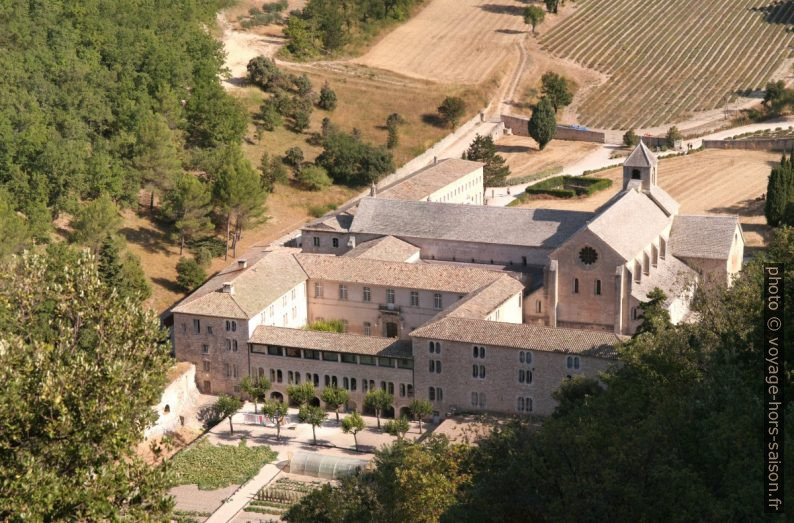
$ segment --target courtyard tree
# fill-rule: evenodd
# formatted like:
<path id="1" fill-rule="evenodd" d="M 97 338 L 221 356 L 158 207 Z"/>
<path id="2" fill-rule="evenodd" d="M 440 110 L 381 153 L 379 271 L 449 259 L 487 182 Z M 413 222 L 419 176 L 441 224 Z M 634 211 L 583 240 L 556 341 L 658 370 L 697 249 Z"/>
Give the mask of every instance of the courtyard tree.
<path id="1" fill-rule="evenodd" d="M 629 129 L 623 136 L 623 142 L 625 146 L 630 147 L 634 147 L 639 144 L 640 139 L 635 132 L 634 129 Z"/>
<path id="2" fill-rule="evenodd" d="M 327 81 L 326 81 L 321 88 L 319 98 L 317 103 L 318 107 L 326 111 L 332 111 L 336 108 L 337 104 L 337 95 L 331 88 Z"/>
<path id="3" fill-rule="evenodd" d="M 300 421 L 310 424 L 312 428 L 313 440 L 313 444 L 317 446 L 316 431 L 316 427 L 321 426 L 326 418 L 327 414 L 322 408 L 323 407 L 309 405 L 305 405 L 300 408 L 298 416 Z"/>
<path id="4" fill-rule="evenodd" d="M 240 385 L 241 389 L 251 398 L 254 404 L 254 412 L 257 413 L 257 402 L 264 402 L 267 396 L 267 392 L 271 389 L 271 384 L 270 380 L 263 376 L 258 376 L 253 378 L 250 376 L 246 376 L 241 380 Z"/>
<path id="5" fill-rule="evenodd" d="M 357 434 L 365 428 L 364 420 L 358 412 L 354 412 L 342 419 L 342 429 L 345 434 L 349 433 L 353 435 L 355 448 L 358 452 Z"/>
<path id="6" fill-rule="evenodd" d="M 277 435 L 277 441 L 280 441 L 280 430 L 288 411 L 288 407 L 286 403 L 276 400 L 270 400 L 263 403 L 263 412 L 273 419 L 276 425 Z"/>
<path id="7" fill-rule="evenodd" d="M 527 6 L 524 10 L 524 22 L 527 24 L 532 26 L 532 31 L 535 35 L 536 26 L 542 23 L 545 17 L 545 13 L 541 7 L 535 6 Z"/>
<path id="8" fill-rule="evenodd" d="M 212 231 L 212 224 L 209 217 L 211 205 L 211 194 L 206 185 L 193 175 L 183 173 L 176 177 L 170 189 L 166 192 L 165 197 L 164 213 L 170 219 L 179 238 L 180 250 L 178 254 L 182 255 L 186 240 L 191 240 L 208 233 Z"/>
<path id="9" fill-rule="evenodd" d="M 134 448 L 143 441 L 143 430 L 155 422 L 158 414 L 151 408 L 160 401 L 170 360 L 168 337 L 156 316 L 135 301 L 110 292 L 98 275 L 96 264 L 91 254 L 59 242 L 40 253 L 29 252 L 4 259 L 0 266 L 0 411 L 3 420 L 0 432 L 0 485 L 0 520 L 50 521 L 68 519 L 88 521 L 168 519 L 173 502 L 169 501 L 165 470 L 145 464 Z"/>
<path id="10" fill-rule="evenodd" d="M 301 384 L 291 385 L 287 387 L 287 394 L 290 402 L 301 407 L 307 405 L 315 396 L 315 389 L 314 384 L 307 382 Z"/>
<path id="11" fill-rule="evenodd" d="M 546 72 L 541 79 L 542 86 L 541 89 L 544 97 L 548 99 L 556 112 L 563 107 L 570 105 L 573 99 L 573 93 L 568 79 L 554 72 Z"/>
<path id="12" fill-rule="evenodd" d="M 403 416 L 397 419 L 389 420 L 384 426 L 384 431 L 389 434 L 398 438 L 399 441 L 402 441 L 405 435 L 408 431 L 410 427 L 409 420 Z"/>
<path id="13" fill-rule="evenodd" d="M 234 434 L 232 418 L 234 414 L 242 408 L 242 401 L 236 397 L 228 395 L 221 395 L 215 404 L 214 408 L 220 419 L 228 416 L 230 428 L 230 433 Z"/>
<path id="14" fill-rule="evenodd" d="M 418 421 L 420 434 L 422 431 L 422 419 L 430 415 L 433 411 L 433 406 L 428 400 L 418 399 L 414 399 L 409 406 L 409 410 L 414 420 Z"/>
<path id="15" fill-rule="evenodd" d="M 337 425 L 339 422 L 339 408 L 346 404 L 349 399 L 349 395 L 348 390 L 333 386 L 331 387 L 326 387 L 323 391 L 321 397 L 322 401 L 325 403 L 327 408 L 335 412 Z"/>
<path id="16" fill-rule="evenodd" d="M 394 401 L 394 397 L 386 391 L 382 389 L 368 392 L 365 396 L 364 401 L 364 406 L 373 410 L 376 416 L 378 429 L 381 429 L 380 418 L 384 411 L 390 407 Z"/>
<path id="17" fill-rule="evenodd" d="M 493 186 L 502 184 L 510 173 L 510 168 L 506 165 L 506 161 L 501 155 L 497 154 L 497 149 L 492 137 L 488 136 L 481 136 L 477 134 L 467 150 L 465 154 L 465 158 L 472 161 L 476 161 L 484 163 L 483 172 L 483 183 L 485 187 Z"/>
<path id="18" fill-rule="evenodd" d="M 555 111 L 550 101 L 544 96 L 534 108 L 528 124 L 528 130 L 529 134 L 538 144 L 541 151 L 552 140 L 556 132 L 556 118 Z"/>
<path id="19" fill-rule="evenodd" d="M 458 97 L 446 97 L 437 109 L 446 125 L 452 128 L 456 127 L 461 117 L 465 114 L 466 106 L 464 100 Z"/>

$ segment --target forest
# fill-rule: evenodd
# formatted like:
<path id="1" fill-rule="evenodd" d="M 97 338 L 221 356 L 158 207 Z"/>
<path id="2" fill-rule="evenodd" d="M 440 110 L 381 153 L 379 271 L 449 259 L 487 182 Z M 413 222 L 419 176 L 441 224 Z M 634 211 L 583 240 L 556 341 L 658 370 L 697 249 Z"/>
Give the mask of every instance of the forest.
<path id="1" fill-rule="evenodd" d="M 2 27 L 0 65 L 5 73 L 0 78 L 0 225 L 1 255 L 34 243 L 47 243 L 54 237 L 53 221 L 66 216 L 65 236 L 98 252 L 104 245 L 108 251 L 125 249 L 116 236 L 119 209 L 137 206 L 141 188 L 145 188 L 152 204 L 165 201 L 160 218 L 169 223 L 181 240 L 197 240 L 211 232 L 210 218 L 233 231 L 262 213 L 266 192 L 260 188 L 258 173 L 241 154 L 239 147 L 249 119 L 241 105 L 223 90 L 219 76 L 223 66 L 222 46 L 210 33 L 217 11 L 229 4 L 231 0 L 88 0 L 77 2 L 55 0 L 44 2 L 6 2 L 0 5 L 0 23 Z M 121 253 L 126 272 L 141 275 L 137 261 Z"/>

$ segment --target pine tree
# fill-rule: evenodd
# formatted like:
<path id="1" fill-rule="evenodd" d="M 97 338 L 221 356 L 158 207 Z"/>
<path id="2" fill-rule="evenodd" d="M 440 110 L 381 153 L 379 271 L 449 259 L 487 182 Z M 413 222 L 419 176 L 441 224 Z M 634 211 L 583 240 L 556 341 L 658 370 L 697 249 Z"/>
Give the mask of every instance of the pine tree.
<path id="1" fill-rule="evenodd" d="M 150 189 L 150 209 L 153 209 L 155 193 L 164 194 L 170 187 L 173 180 L 181 171 L 181 162 L 173 133 L 162 115 L 151 114 L 143 120 L 139 128 L 136 147 L 137 153 L 133 160 L 133 167 L 140 172 L 143 183 Z"/>
<path id="2" fill-rule="evenodd" d="M 173 186 L 166 195 L 165 210 L 167 216 L 173 221 L 175 229 L 179 237 L 181 256 L 186 241 L 211 231 L 211 222 L 209 218 L 211 196 L 207 187 L 193 175 L 183 173 L 176 178 Z"/>
<path id="3" fill-rule="evenodd" d="M 123 276 L 123 267 L 118 243 L 109 233 L 102 243 L 98 255 L 98 272 L 101 279 L 107 287 L 114 287 L 118 289 L 121 284 Z"/>
<path id="4" fill-rule="evenodd" d="M 534 109 L 528 124 L 528 130 L 530 135 L 538 144 L 541 151 L 552 140 L 556 132 L 556 118 L 554 109 L 548 98 L 542 98 Z"/>
<path id="5" fill-rule="evenodd" d="M 467 160 L 483 162 L 485 165 L 483 168 L 483 182 L 485 187 L 489 187 L 498 186 L 510 173 L 509 167 L 505 163 L 505 159 L 501 156 L 497 154 L 497 150 L 492 138 L 488 136 L 483 137 L 478 134 L 468 149 L 465 155 Z"/>

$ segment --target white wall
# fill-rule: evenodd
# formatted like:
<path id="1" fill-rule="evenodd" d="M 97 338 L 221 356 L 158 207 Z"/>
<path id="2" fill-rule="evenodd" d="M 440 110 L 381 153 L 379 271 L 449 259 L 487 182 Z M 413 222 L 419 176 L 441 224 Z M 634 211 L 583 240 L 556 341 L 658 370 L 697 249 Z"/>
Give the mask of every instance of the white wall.
<path id="1" fill-rule="evenodd" d="M 152 426 L 146 429 L 143 438 L 147 439 L 178 429 L 181 425 L 179 416 L 184 416 L 186 411 L 194 405 L 199 394 L 196 384 L 195 375 L 195 365 L 190 364 L 188 369 L 171 382 L 164 391 L 159 402 L 153 409 L 159 414 L 157 422 Z"/>

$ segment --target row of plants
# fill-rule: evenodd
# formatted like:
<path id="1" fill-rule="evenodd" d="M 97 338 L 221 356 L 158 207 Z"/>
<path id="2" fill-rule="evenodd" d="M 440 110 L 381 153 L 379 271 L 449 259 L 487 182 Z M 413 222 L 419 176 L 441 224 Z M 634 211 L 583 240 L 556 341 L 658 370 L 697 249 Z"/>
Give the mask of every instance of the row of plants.
<path id="1" fill-rule="evenodd" d="M 212 490 L 229 486 L 243 484 L 256 474 L 264 465 L 274 460 L 278 455 L 267 446 L 248 446 L 245 439 L 241 440 L 238 445 L 213 445 L 205 437 L 191 447 L 175 455 L 170 462 L 169 473 L 170 482 L 171 486 L 195 484 L 202 490 Z"/>
<path id="2" fill-rule="evenodd" d="M 500 187 L 516 185 L 529 182 L 561 173 L 563 170 L 563 166 L 556 165 L 528 175 L 507 179 L 499 180 L 489 185 L 492 187 Z"/>
<path id="3" fill-rule="evenodd" d="M 287 478 L 279 478 L 272 486 L 268 486 L 259 490 L 252 501 L 246 506 L 245 511 L 277 515 L 282 514 L 308 494 L 322 486 L 322 482 L 318 481 L 306 482 L 299 481 Z"/>
<path id="4" fill-rule="evenodd" d="M 612 179 L 577 176 L 558 176 L 547 179 L 527 188 L 525 192 L 529 195 L 546 195 L 561 198 L 572 198 L 578 196 L 588 196 L 612 186 Z"/>

